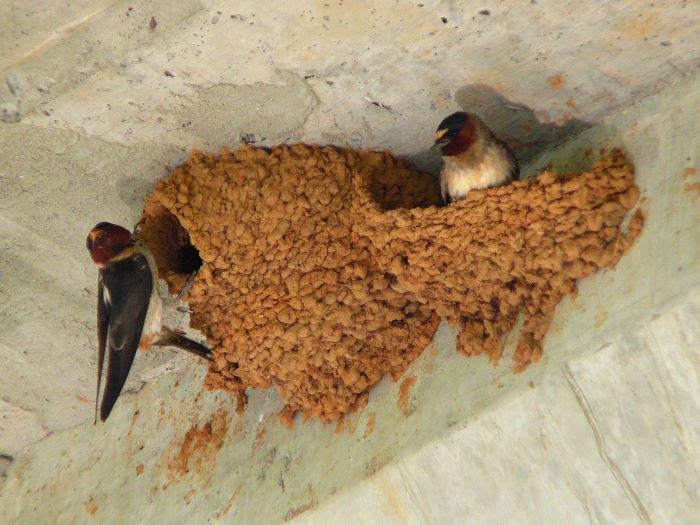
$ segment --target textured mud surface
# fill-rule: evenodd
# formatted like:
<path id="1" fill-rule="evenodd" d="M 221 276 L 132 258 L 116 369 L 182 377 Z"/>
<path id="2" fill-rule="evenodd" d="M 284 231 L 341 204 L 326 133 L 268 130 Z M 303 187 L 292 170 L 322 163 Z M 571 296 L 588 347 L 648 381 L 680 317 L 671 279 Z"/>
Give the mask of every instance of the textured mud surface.
<path id="1" fill-rule="evenodd" d="M 441 316 L 462 326 L 458 350 L 469 355 L 485 353 L 496 362 L 501 356 L 504 337 L 522 312 L 524 321 L 514 358 L 517 370 L 541 358 L 543 340 L 557 305 L 565 295 L 576 292 L 576 280 L 616 264 L 643 228 L 643 218 L 638 211 L 623 228 L 624 217 L 640 198 L 632 170 L 618 150 L 612 152 L 586 172 L 566 176 L 545 172 L 536 178 L 493 189 L 470 192 L 469 197 L 446 208 L 438 208 L 435 180 L 387 154 L 298 144 L 267 149 L 249 147 L 212 154 L 195 153 L 156 188 L 145 204 L 142 234 L 153 250 L 161 272 L 173 291 L 183 285 L 187 272 L 199 269 L 188 298 L 193 325 L 204 332 L 216 355 L 207 380 L 208 387 L 228 389 L 245 399 L 244 388 L 275 386 L 287 405 L 287 417 L 297 410 L 330 422 L 366 402 L 369 388 L 386 373 L 396 380 L 431 340 Z"/>

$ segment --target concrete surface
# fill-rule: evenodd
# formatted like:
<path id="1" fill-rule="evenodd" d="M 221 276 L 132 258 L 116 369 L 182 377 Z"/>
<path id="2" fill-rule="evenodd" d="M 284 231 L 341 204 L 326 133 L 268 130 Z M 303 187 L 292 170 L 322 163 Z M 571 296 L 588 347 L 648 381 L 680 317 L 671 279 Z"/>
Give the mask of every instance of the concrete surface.
<path id="1" fill-rule="evenodd" d="M 485 359 L 460 357 L 454 350 L 454 331 L 442 325 L 433 343 L 405 375 L 418 377 L 408 396 L 408 417 L 398 407 L 400 385 L 384 380 L 371 392 L 369 405 L 339 428 L 300 420 L 291 432 L 272 415 L 282 407 L 273 391 L 254 391 L 246 415 L 237 417 L 226 394 L 199 392 L 204 370 L 193 365 L 149 383 L 137 395 L 123 398 L 106 425 L 94 427 L 90 423 L 55 433 L 37 443 L 10 468 L 0 503 L 5 522 L 119 523 L 127 516 L 134 521 L 172 523 L 425 523 L 695 523 L 700 515 L 700 396 L 700 271 L 700 209 L 694 184 L 700 147 L 695 140 L 700 128 L 691 109 L 700 103 L 700 78 L 689 79 L 606 121 L 532 164 L 576 165 L 585 162 L 580 153 L 612 144 L 624 146 L 636 164 L 648 220 L 642 237 L 614 271 L 603 272 L 581 283 L 579 298 L 562 303 L 547 337 L 543 361 L 516 376 L 507 364 L 493 368 Z"/>
<path id="2" fill-rule="evenodd" d="M 697 109 L 700 105 L 700 4 L 691 1 L 465 2 L 300 2 L 281 7 L 277 2 L 49 1 L 40 4 L 10 0 L 0 4 L 0 182 L 0 481 L 8 475 L 0 496 L 0 523 L 121 522 L 125 515 L 142 522 L 343 523 L 692 523 L 700 513 L 698 296 L 700 240 Z M 454 353 L 454 335 L 447 326 L 408 373 L 419 378 L 410 392 L 408 418 L 397 408 L 398 385 L 385 380 L 371 394 L 369 407 L 351 417 L 341 431 L 310 421 L 290 432 L 271 415 L 281 407 L 274 392 L 254 392 L 248 412 L 240 419 L 226 394 L 199 393 L 203 372 L 190 358 L 167 350 L 140 355 L 126 395 L 105 427 L 92 427 L 95 363 L 95 270 L 84 249 L 85 232 L 100 219 L 133 225 L 152 183 L 184 158 L 189 147 L 235 146 L 243 133 L 264 144 L 301 140 L 390 149 L 433 167 L 436 159 L 425 153 L 440 118 L 458 108 L 475 109 L 536 168 L 548 164 L 573 169 L 592 160 L 582 153 L 603 144 L 624 145 L 635 162 L 649 217 L 642 238 L 616 269 L 583 281 L 578 299 L 561 305 L 546 342 L 544 360 L 521 375 Z M 207 435 L 206 421 L 227 425 L 226 437 L 196 451 L 181 474 L 184 435 Z M 623 113 L 602 117 L 675 84 Z M 591 128 L 556 151 L 551 147 L 585 128 Z M 186 326 L 186 316 L 173 312 L 174 325 Z"/>

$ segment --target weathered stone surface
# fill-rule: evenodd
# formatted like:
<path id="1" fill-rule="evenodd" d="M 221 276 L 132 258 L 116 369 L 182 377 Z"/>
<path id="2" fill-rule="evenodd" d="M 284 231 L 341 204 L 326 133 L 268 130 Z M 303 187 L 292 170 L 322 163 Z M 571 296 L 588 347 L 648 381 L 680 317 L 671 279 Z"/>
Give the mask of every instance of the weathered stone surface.
<path id="1" fill-rule="evenodd" d="M 454 523 L 467 518 L 473 523 L 590 523 L 690 523 L 698 514 L 698 461 L 700 408 L 698 298 L 699 212 L 696 193 L 685 188 L 696 180 L 698 122 L 690 109 L 700 102 L 699 79 L 690 79 L 607 121 L 529 166 L 533 171 L 545 164 L 576 169 L 590 160 L 582 152 L 609 144 L 622 144 L 635 164 L 646 216 L 645 232 L 615 270 L 602 272 L 581 283 L 578 298 L 561 303 L 546 339 L 544 359 L 518 376 L 507 366 L 494 367 L 485 359 L 465 359 L 455 353 L 455 331 L 442 324 L 432 344 L 396 384 L 384 379 L 373 391 L 367 406 L 337 427 L 296 420 L 293 432 L 273 415 L 283 407 L 274 391 L 254 391 L 245 416 L 234 415 L 233 401 L 222 393 L 200 392 L 205 371 L 197 366 L 150 382 L 137 395 L 124 397 L 106 425 L 93 427 L 91 423 L 52 433 L 12 463 L 0 500 L 0 522 L 82 522 L 92 514 L 103 523 L 117 522 L 124 514 L 174 523 L 198 521 L 275 523 L 294 519 L 300 523 Z M 505 356 L 514 350 L 511 337 Z M 91 372 L 83 381 L 91 387 Z M 676 127 L 667 127 L 670 114 Z"/>
<path id="2" fill-rule="evenodd" d="M 0 79 L 14 74 L 21 92 L 0 81 L 0 105 L 21 103 L 21 122 L 0 124 L 0 399 L 14 407 L 6 428 L 21 429 L 27 417 L 50 434 L 12 462 L 0 499 L 0 523 L 121 521 L 125 514 L 145 522 L 311 521 L 323 516 L 346 522 L 443 523 L 469 515 L 473 522 L 612 522 L 691 523 L 698 514 L 697 328 L 688 316 L 698 285 L 700 250 L 698 184 L 700 83 L 692 77 L 590 129 L 557 151 L 537 154 L 611 113 L 698 71 L 700 4 L 691 1 L 619 2 L 539 0 L 536 4 L 511 0 L 480 6 L 455 2 L 296 2 L 251 1 L 85 0 L 32 2 L 0 1 Z M 623 146 L 636 167 L 647 223 L 639 242 L 614 271 L 604 272 L 581 284 L 578 299 L 561 304 L 545 343 L 545 359 L 521 376 L 480 359 L 466 360 L 454 353 L 454 334 L 446 326 L 407 375 L 418 379 L 405 395 L 406 418 L 397 404 L 402 383 L 381 382 L 365 409 L 348 419 L 343 430 L 297 421 L 294 434 L 270 416 L 282 407 L 272 391 L 254 394 L 246 419 L 229 416 L 227 439 L 191 454 L 191 473 L 171 479 L 170 464 L 181 466 L 196 437 L 218 432 L 221 418 L 212 418 L 232 400 L 200 391 L 204 371 L 165 372 L 190 358 L 173 362 L 170 350 L 139 355 L 130 389 L 140 393 L 126 396 L 106 426 L 93 428 L 95 271 L 84 251 L 85 232 L 99 219 L 133 225 L 153 182 L 185 159 L 189 147 L 236 146 L 242 136 L 262 144 L 305 140 L 393 150 L 434 166 L 435 158 L 426 152 L 436 125 L 449 111 L 475 108 L 526 157 L 538 157 L 528 168 L 534 173 L 552 160 L 555 170 L 576 170 L 590 163 L 600 145 Z M 604 441 L 602 457 L 593 428 L 561 369 L 566 362 Z M 0 451 L 22 448 L 42 432 L 0 434 Z M 443 476 L 441 495 L 428 487 L 423 467 Z M 359 507 L 353 497 L 362 494 L 369 498 Z"/>

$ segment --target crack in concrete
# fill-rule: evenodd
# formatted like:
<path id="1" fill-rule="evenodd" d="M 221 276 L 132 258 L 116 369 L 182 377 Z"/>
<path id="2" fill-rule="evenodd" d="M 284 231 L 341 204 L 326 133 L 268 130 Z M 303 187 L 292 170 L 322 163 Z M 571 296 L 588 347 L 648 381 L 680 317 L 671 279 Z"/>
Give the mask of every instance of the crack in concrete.
<path id="1" fill-rule="evenodd" d="M 0 401 L 0 460 L 6 455 L 12 459 L 27 446 L 46 438 L 51 433 L 42 422 L 41 408 L 26 408 L 3 397 Z M 0 477 L 2 479 L 2 465 L 0 461 Z"/>
<path id="2" fill-rule="evenodd" d="M 597 422 L 586 397 L 576 381 L 568 364 L 565 364 L 562 368 L 563 374 L 594 435 L 599 455 L 610 471 L 622 489 L 635 511 L 639 519 L 643 524 L 648 525 L 652 524 L 650 517 L 642 502 L 616 462 L 610 456 L 606 449 L 606 445 L 604 437 Z"/>
<path id="3" fill-rule="evenodd" d="M 2 68 L 7 69 L 15 67 L 21 64 L 27 60 L 37 55 L 41 54 L 63 40 L 67 36 L 76 30 L 84 26 L 94 19 L 102 14 L 116 4 L 118 0 L 114 0 L 113 2 L 94 12 L 67 23 L 55 29 L 53 34 L 32 48 L 27 51 L 22 55 Z"/>

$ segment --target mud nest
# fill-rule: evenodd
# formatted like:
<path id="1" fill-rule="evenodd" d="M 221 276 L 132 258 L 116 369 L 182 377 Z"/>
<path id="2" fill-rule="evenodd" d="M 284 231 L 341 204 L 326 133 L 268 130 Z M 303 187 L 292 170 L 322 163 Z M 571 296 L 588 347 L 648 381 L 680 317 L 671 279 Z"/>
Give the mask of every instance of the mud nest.
<path id="1" fill-rule="evenodd" d="M 543 340 L 557 304 L 576 289 L 576 281 L 604 267 L 613 268 L 640 232 L 644 221 L 639 210 L 622 229 L 624 219 L 639 197 L 632 170 L 620 151 L 612 151 L 585 173 L 561 176 L 551 172 L 503 187 L 469 192 L 468 197 L 445 208 L 437 207 L 438 194 L 435 179 L 389 154 L 299 144 L 268 149 L 248 147 L 216 154 L 195 153 L 157 186 L 145 205 L 142 235 L 153 251 L 162 276 L 176 292 L 191 271 L 199 269 L 187 298 L 192 312 L 192 325 L 204 332 L 216 355 L 206 380 L 207 386 L 232 391 L 245 401 L 244 388 L 275 386 L 286 404 L 287 418 L 297 411 L 331 422 L 366 402 L 369 388 L 386 373 L 396 380 L 429 343 L 441 317 L 462 326 L 457 349 L 466 355 L 485 354 L 497 362 L 503 350 L 504 338 L 522 312 L 524 321 L 514 355 L 515 367 L 521 369 L 541 358 Z"/>

